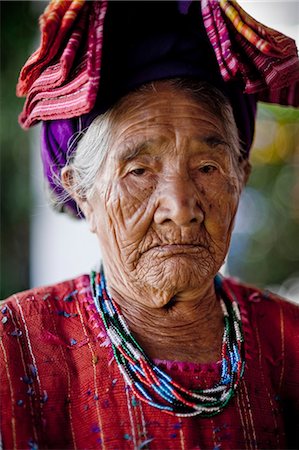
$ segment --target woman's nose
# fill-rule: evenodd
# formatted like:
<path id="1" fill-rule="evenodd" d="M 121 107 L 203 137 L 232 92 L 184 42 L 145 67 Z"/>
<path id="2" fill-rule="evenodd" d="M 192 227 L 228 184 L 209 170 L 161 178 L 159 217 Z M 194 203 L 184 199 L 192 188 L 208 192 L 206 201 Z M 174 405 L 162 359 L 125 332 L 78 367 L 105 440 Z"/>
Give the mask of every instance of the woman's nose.
<path id="1" fill-rule="evenodd" d="M 161 224 L 172 221 L 178 226 L 188 226 L 192 223 L 201 223 L 204 217 L 203 212 L 198 202 L 194 184 L 191 179 L 183 179 L 179 177 L 174 177 L 166 181 L 160 186 L 158 204 L 154 217 L 154 221 L 158 224 Z"/>

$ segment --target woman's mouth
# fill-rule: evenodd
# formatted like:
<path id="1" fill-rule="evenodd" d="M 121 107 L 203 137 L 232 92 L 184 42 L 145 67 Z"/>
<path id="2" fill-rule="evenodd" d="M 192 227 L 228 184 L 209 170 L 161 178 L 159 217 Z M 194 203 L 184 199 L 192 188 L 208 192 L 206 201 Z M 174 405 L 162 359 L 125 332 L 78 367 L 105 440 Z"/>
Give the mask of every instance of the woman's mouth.
<path id="1" fill-rule="evenodd" d="M 165 256 L 169 254 L 173 255 L 177 255 L 182 254 L 182 255 L 189 254 L 197 254 L 202 252 L 205 248 L 203 245 L 199 244 L 163 244 L 151 248 L 150 250 L 157 251 Z"/>

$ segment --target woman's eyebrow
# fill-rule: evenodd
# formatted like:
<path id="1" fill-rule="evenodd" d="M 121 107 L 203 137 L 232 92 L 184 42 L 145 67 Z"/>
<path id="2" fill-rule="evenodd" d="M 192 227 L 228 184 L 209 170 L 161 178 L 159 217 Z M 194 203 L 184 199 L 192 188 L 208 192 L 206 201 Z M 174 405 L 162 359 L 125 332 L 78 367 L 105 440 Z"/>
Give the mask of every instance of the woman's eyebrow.
<path id="1" fill-rule="evenodd" d="M 212 134 L 201 137 L 199 140 L 200 141 L 208 145 L 208 146 L 213 148 L 219 145 L 229 145 L 226 139 L 222 136 L 217 133 L 213 134 Z"/>
<path id="2" fill-rule="evenodd" d="M 134 159 L 138 156 L 146 154 L 153 154 L 149 151 L 155 148 L 160 148 L 165 142 L 165 138 L 156 138 L 148 139 L 139 143 L 134 141 L 135 140 L 125 142 L 121 147 L 119 151 L 116 156 L 118 161 L 122 162 L 128 162 Z M 228 143 L 221 135 L 217 133 L 201 136 L 197 136 L 194 140 L 199 144 L 204 144 L 208 145 L 211 149 L 216 147 L 219 145 L 228 145 Z"/>
<path id="3" fill-rule="evenodd" d="M 124 144 L 124 146 L 122 147 L 117 155 L 117 159 L 121 162 L 127 162 L 132 160 L 138 156 L 145 154 L 149 151 L 150 148 L 153 148 L 153 146 L 158 144 L 161 145 L 161 139 L 159 138 L 157 139 L 150 139 L 137 143 L 133 141 L 130 141 Z"/>

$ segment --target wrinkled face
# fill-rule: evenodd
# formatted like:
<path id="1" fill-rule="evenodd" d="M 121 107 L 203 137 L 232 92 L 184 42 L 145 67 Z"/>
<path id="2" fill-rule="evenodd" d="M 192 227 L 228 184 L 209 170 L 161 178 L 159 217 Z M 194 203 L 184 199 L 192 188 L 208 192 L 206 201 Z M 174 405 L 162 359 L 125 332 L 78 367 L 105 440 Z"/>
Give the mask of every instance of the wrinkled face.
<path id="1" fill-rule="evenodd" d="M 225 138 L 224 123 L 208 110 L 184 94 L 165 88 L 156 93 L 146 93 L 141 107 L 129 102 L 126 113 L 114 120 L 111 131 L 112 139 L 107 158 L 96 180 L 95 191 L 90 201 L 91 208 L 88 217 L 92 228 L 98 236 L 103 254 L 105 268 L 111 278 L 142 292 L 143 287 L 155 290 L 166 290 L 174 295 L 186 289 L 195 289 L 214 277 L 224 260 L 227 252 L 241 188 L 232 151 Z"/>

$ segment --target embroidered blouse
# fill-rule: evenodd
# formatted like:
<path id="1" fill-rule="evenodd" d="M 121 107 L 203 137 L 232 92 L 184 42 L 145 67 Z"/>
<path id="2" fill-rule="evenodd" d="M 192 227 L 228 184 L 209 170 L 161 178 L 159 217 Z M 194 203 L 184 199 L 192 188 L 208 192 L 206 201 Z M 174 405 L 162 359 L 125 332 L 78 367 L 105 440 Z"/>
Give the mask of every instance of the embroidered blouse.
<path id="1" fill-rule="evenodd" d="M 236 394 L 223 411 L 212 418 L 180 418 L 171 416 L 137 400 L 124 382 L 116 363 L 102 323 L 94 308 L 88 275 L 52 286 L 34 289 L 12 296 L 1 305 L 1 379 L 0 388 L 1 414 L 1 432 L 4 449 L 98 449 L 117 450 L 148 449 L 152 450 L 247 449 L 274 449 L 299 448 L 299 307 L 267 292 L 263 292 L 230 279 L 224 279 L 223 288 L 235 296 L 240 306 L 245 340 L 246 364 L 244 376 Z M 220 363 L 198 364 L 170 361 L 155 361 L 176 380 L 188 388 L 211 387 L 219 378 Z"/>

